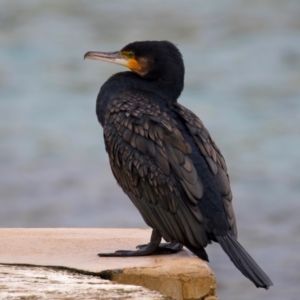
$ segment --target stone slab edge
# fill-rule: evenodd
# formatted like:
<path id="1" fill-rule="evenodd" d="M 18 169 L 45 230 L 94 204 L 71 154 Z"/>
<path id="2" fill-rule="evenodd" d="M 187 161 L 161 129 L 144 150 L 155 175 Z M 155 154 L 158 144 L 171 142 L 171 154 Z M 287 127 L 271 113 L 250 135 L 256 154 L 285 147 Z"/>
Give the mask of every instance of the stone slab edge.
<path id="1" fill-rule="evenodd" d="M 122 269 L 106 270 L 99 272 L 88 271 L 64 266 L 44 265 L 24 264 L 2 263 L 0 262 L 1 265 L 13 266 L 34 267 L 38 268 L 43 267 L 55 270 L 64 270 L 84 275 L 89 275 L 98 277 L 118 283 L 128 285 L 136 285 L 144 287 L 150 290 L 158 291 L 166 297 L 170 297 L 177 300 L 192 300 L 196 299 L 201 300 L 218 300 L 216 293 L 216 283 L 214 275 L 209 268 L 201 270 L 197 267 L 191 270 L 191 266 L 187 265 L 185 258 L 184 260 L 185 265 L 179 264 L 179 266 L 153 267 L 155 268 L 145 267 L 130 268 Z"/>
<path id="2" fill-rule="evenodd" d="M 137 285 L 160 292 L 167 296 L 180 300 L 184 299 L 189 300 L 195 299 L 216 300 L 216 284 L 214 275 L 206 263 L 195 257 L 185 250 L 177 254 L 124 259 L 108 258 L 97 258 L 96 254 L 101 245 L 101 252 L 111 252 L 123 246 L 129 249 L 134 246 L 148 240 L 149 230 L 130 229 L 18 229 L 1 229 L 0 234 L 3 246 L 0 250 L 0 263 L 9 265 L 38 266 L 77 272 L 81 274 L 97 276 L 120 283 Z"/>

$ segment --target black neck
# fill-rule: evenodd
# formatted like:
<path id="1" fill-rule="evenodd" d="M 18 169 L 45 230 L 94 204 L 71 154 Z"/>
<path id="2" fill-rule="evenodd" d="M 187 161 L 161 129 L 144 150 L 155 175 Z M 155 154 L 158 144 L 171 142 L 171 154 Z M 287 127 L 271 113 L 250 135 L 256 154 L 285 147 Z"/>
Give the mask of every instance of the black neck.
<path id="1" fill-rule="evenodd" d="M 166 75 L 155 80 L 147 79 L 140 76 L 132 72 L 128 71 L 126 72 L 121 72 L 114 75 L 107 80 L 101 88 L 97 98 L 97 102 L 96 111 L 98 118 L 99 122 L 103 125 L 104 117 L 112 95 L 118 92 L 124 91 L 130 89 L 134 89 L 156 93 L 156 94 L 167 102 L 176 102 L 181 93 L 183 89 L 183 75 L 181 79 L 180 76 L 174 78 L 174 74 Z"/>

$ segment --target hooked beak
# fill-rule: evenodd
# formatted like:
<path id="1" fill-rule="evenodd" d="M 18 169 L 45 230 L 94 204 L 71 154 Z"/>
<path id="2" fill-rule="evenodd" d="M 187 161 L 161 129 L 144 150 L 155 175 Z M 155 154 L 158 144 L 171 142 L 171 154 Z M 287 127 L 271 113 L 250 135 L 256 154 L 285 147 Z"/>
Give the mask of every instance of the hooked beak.
<path id="1" fill-rule="evenodd" d="M 127 66 L 129 60 L 123 57 L 122 57 L 120 52 L 103 52 L 89 51 L 84 55 L 84 59 L 99 60 L 108 62 L 125 66 Z"/>

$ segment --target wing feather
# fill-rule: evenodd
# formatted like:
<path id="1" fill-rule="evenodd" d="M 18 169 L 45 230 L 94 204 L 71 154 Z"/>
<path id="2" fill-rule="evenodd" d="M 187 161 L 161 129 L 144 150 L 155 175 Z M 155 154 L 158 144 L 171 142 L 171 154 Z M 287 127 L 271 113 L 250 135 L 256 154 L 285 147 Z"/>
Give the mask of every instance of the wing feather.
<path id="1" fill-rule="evenodd" d="M 213 174 L 218 188 L 222 195 L 224 207 L 227 215 L 227 220 L 233 233 L 236 238 L 237 235 L 237 230 L 235 217 L 233 208 L 232 203 L 232 196 L 229 177 L 227 173 L 227 168 L 226 163 L 219 149 L 204 126 L 199 118 L 193 113 L 189 110 L 177 103 L 174 106 L 174 108 L 178 114 L 182 117 L 185 122 L 187 127 L 200 151 L 204 157 L 210 169 Z"/>
<path id="2" fill-rule="evenodd" d="M 117 98 L 112 101 L 112 107 L 105 116 L 104 129 L 104 138 L 114 176 L 119 184 L 135 205 L 148 225 L 159 230 L 165 240 L 179 242 L 197 247 L 205 247 L 209 241 L 203 223 L 204 218 L 197 203 L 203 195 L 204 191 L 202 180 L 198 175 L 194 165 L 189 156 L 191 152 L 191 147 L 184 139 L 176 126 L 176 121 L 160 110 L 160 106 L 154 103 L 146 103 L 142 102 L 138 104 L 131 100 L 129 92 L 128 97 Z"/>

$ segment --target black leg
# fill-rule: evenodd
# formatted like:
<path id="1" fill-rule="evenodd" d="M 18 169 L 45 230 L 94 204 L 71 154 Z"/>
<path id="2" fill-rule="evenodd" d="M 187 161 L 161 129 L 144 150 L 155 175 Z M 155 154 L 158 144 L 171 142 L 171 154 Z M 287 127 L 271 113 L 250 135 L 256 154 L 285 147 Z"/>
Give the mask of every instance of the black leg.
<path id="1" fill-rule="evenodd" d="M 182 245 L 178 243 L 168 243 L 160 244 L 160 243 L 162 236 L 157 230 L 153 229 L 151 237 L 150 242 L 149 244 L 137 246 L 138 250 L 134 251 L 126 250 L 119 250 L 113 253 L 99 253 L 98 256 L 103 257 L 119 257 L 140 256 L 144 256 L 158 254 L 162 254 L 175 253 L 181 250 L 182 249 Z"/>

